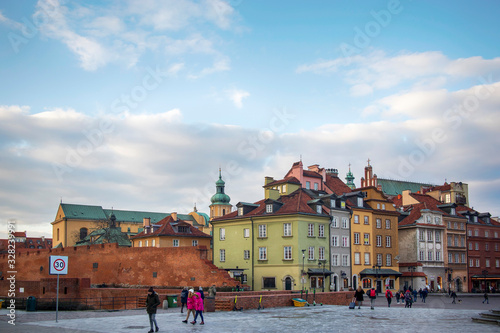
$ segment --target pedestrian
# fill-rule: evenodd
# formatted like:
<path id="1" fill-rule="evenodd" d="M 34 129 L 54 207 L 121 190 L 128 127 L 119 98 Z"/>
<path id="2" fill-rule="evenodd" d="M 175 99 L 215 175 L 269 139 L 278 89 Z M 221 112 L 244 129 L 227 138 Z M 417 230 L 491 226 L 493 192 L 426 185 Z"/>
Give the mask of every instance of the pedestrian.
<path id="1" fill-rule="evenodd" d="M 188 290 L 187 307 L 187 314 L 186 319 L 181 322 L 186 323 L 188 323 L 189 317 L 192 312 L 193 316 L 194 319 L 195 314 L 195 302 L 196 302 L 194 290 L 192 288 Z"/>
<path id="2" fill-rule="evenodd" d="M 196 321 L 199 314 L 201 318 L 201 322 L 200 325 L 204 325 L 204 321 L 203 314 L 204 308 L 202 294 L 202 290 L 200 294 L 200 292 L 195 293 L 194 297 L 195 301 L 195 314 L 194 319 L 191 323 L 192 325 L 196 324 Z"/>
<path id="3" fill-rule="evenodd" d="M 421 287 L 418 292 L 419 298 L 420 296 L 422 303 L 423 301 L 423 292 Z"/>
<path id="4" fill-rule="evenodd" d="M 148 291 L 149 292 L 146 299 L 146 309 L 149 317 L 150 325 L 150 329 L 149 333 L 154 332 L 156 332 L 152 329 L 155 327 L 157 333 L 159 329 L 155 316 L 156 316 L 157 306 L 160 305 L 160 302 L 158 294 L 154 291 L 153 287 L 150 287 Z"/>
<path id="5" fill-rule="evenodd" d="M 203 305 L 204 307 L 204 300 L 205 296 L 204 295 L 203 289 L 200 285 L 199 288 L 198 292 L 200 295 Z"/>
<path id="6" fill-rule="evenodd" d="M 208 291 L 209 293 L 209 297 L 215 297 L 216 295 L 216 287 L 214 283 L 209 289 Z"/>
<path id="7" fill-rule="evenodd" d="M 187 309 L 188 288 L 186 287 L 185 286 L 181 292 L 181 313 L 183 313 L 183 309 L 185 305 Z"/>
<path id="8" fill-rule="evenodd" d="M 416 289 L 412 289 L 414 290 L 412 291 L 414 300 L 412 301 L 417 302 L 417 290 Z"/>
<path id="9" fill-rule="evenodd" d="M 393 295 L 390 289 L 387 289 L 385 295 L 386 298 L 388 303 L 388 307 L 392 306 L 391 305 Z"/>
<path id="10" fill-rule="evenodd" d="M 361 305 L 362 305 L 364 298 L 364 290 L 360 287 L 362 286 L 358 286 L 357 290 L 355 292 L 354 297 L 358 303 L 358 308 L 359 310 Z"/>
<path id="11" fill-rule="evenodd" d="M 371 310 L 374 310 L 374 304 L 376 297 L 376 292 L 373 286 L 368 292 L 367 292 L 370 299 L 370 302 Z"/>
<path id="12" fill-rule="evenodd" d="M 456 304 L 456 299 L 457 295 L 456 295 L 455 291 L 452 291 L 451 296 L 451 298 L 453 298 L 452 304 Z"/>
<path id="13" fill-rule="evenodd" d="M 410 291 L 408 290 L 407 290 L 404 297 L 405 301 L 405 308 L 411 308 L 412 306 L 413 297 Z"/>
<path id="14" fill-rule="evenodd" d="M 486 303 L 489 304 L 488 293 L 486 290 L 484 294 L 484 299 L 482 303 L 484 304 L 484 302 L 488 302 Z"/>
<path id="15" fill-rule="evenodd" d="M 398 290 L 395 294 L 396 300 L 397 300 L 397 304 L 399 304 L 400 300 L 400 293 Z"/>
<path id="16" fill-rule="evenodd" d="M 422 292 L 422 300 L 425 304 L 426 301 L 426 298 L 428 293 L 428 289 L 426 288 L 424 288 Z"/>

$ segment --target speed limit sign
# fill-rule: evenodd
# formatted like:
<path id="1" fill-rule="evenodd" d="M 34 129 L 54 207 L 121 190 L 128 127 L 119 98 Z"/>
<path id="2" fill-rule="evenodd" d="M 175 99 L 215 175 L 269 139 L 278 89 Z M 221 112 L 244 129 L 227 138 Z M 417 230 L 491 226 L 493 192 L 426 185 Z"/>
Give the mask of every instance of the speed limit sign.
<path id="1" fill-rule="evenodd" d="M 67 275 L 68 269 L 68 256 L 50 256 L 49 263 L 49 274 L 54 275 Z"/>

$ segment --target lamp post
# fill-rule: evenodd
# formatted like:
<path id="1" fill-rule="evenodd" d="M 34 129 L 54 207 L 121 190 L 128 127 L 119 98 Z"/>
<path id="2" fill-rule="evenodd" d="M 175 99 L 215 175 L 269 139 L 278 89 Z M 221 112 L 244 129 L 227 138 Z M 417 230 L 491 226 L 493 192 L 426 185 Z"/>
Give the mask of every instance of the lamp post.
<path id="1" fill-rule="evenodd" d="M 325 278 L 325 268 L 326 260 L 319 260 L 319 263 L 318 264 L 321 269 L 321 265 L 323 268 L 323 273 L 322 288 L 322 292 L 324 292 Z"/>
<path id="2" fill-rule="evenodd" d="M 484 278 L 484 284 L 485 292 L 487 292 L 487 289 L 486 278 L 488 274 L 488 271 L 487 270 L 483 270 L 482 273 L 482 274 Z"/>
<path id="3" fill-rule="evenodd" d="M 453 269 L 449 268 L 447 268 L 446 267 L 445 272 L 447 272 L 448 278 L 448 282 L 449 286 L 448 291 L 450 295 L 451 293 L 451 287 L 452 275 Z"/>
<path id="4" fill-rule="evenodd" d="M 379 264 L 373 266 L 373 270 L 374 268 L 376 272 L 376 278 L 375 287 L 377 295 L 378 297 L 378 271 L 381 267 L 381 265 L 377 265 Z"/>
<path id="5" fill-rule="evenodd" d="M 416 266 L 409 266 L 408 269 L 411 273 L 411 287 L 413 291 L 413 272 L 415 272 L 416 268 Z"/>
<path id="6" fill-rule="evenodd" d="M 305 277 L 304 279 L 305 273 L 305 253 L 306 249 L 302 249 L 303 266 L 302 271 L 301 277 L 302 285 L 302 293 L 304 290 L 304 281 Z"/>
<path id="7" fill-rule="evenodd" d="M 345 290 L 343 289 L 344 287 L 344 282 L 347 275 L 344 271 L 341 271 L 341 279 L 342 277 L 341 284 L 341 290 Z"/>

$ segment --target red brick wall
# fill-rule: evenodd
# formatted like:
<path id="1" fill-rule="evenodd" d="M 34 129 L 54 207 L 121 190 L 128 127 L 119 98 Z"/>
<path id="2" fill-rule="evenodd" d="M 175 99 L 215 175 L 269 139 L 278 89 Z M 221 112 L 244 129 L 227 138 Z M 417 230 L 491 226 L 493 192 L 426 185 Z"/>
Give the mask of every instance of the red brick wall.
<path id="1" fill-rule="evenodd" d="M 38 250 L 16 253 L 16 281 L 37 281 L 48 278 L 56 278 L 49 274 L 49 255 L 68 256 L 68 274 L 63 278 L 89 278 L 93 285 L 104 284 L 108 285 L 115 284 L 129 287 L 138 286 L 200 286 L 207 287 L 213 284 L 220 286 L 235 286 L 239 283 L 231 278 L 225 270 L 221 270 L 203 258 L 199 247 L 159 248 L 119 248 L 116 243 L 111 244 L 96 245 L 58 249 Z M 7 255 L 0 255 L 0 271 L 6 272 L 10 270 L 7 266 Z M 157 277 L 153 278 L 153 272 L 157 272 Z M 93 263 L 97 263 L 97 268 L 93 268 Z"/>

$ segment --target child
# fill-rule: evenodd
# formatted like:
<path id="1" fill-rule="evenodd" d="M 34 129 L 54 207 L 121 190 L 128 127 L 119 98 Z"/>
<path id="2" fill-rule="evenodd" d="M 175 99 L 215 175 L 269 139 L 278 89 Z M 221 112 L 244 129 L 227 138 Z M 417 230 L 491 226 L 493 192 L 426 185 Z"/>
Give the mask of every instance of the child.
<path id="1" fill-rule="evenodd" d="M 181 322 L 187 323 L 189 318 L 190 313 L 192 313 L 194 318 L 195 314 L 195 307 L 196 297 L 194 293 L 194 289 L 189 289 L 188 293 L 187 304 L 187 314 L 186 319 Z"/>

